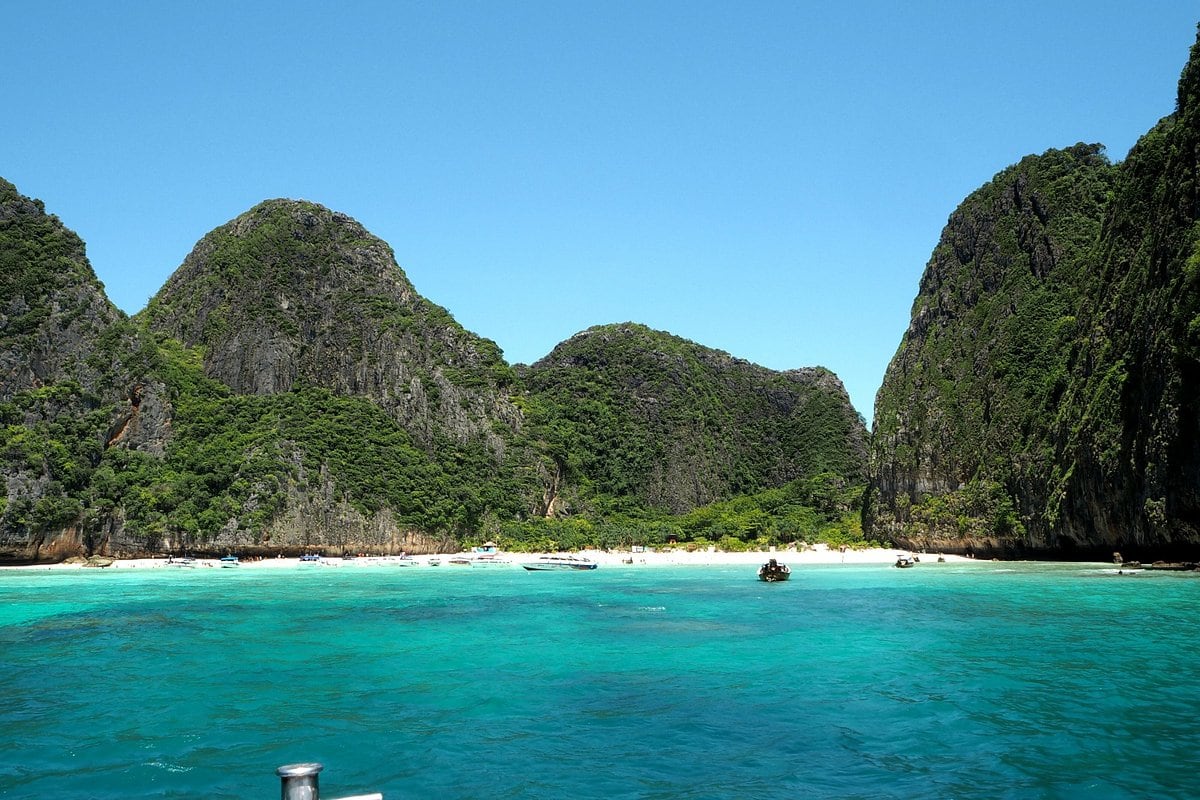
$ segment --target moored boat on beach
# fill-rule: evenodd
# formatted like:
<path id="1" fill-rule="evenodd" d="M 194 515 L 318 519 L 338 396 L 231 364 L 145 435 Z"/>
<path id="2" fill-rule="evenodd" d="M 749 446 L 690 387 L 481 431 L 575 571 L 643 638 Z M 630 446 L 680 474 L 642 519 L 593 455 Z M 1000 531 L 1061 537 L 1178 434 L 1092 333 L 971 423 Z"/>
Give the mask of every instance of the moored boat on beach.
<path id="1" fill-rule="evenodd" d="M 564 555 L 544 555 L 532 562 L 525 562 L 520 565 L 525 569 L 531 571 L 594 570 L 598 568 L 598 564 L 591 560 L 580 556 Z"/>
<path id="2" fill-rule="evenodd" d="M 757 574 L 759 580 L 766 582 L 781 582 L 786 581 L 790 578 L 791 570 L 787 565 L 780 562 L 776 558 L 772 558 L 759 567 Z"/>
<path id="3" fill-rule="evenodd" d="M 239 566 L 239 557 L 232 555 L 226 555 L 220 559 L 220 566 L 223 568 L 231 568 Z"/>
<path id="4" fill-rule="evenodd" d="M 904 554 L 897 555 L 897 557 L 894 566 L 898 568 L 910 568 L 915 566 L 916 560 L 911 556 Z"/>
<path id="5" fill-rule="evenodd" d="M 510 567 L 514 563 L 509 559 L 504 557 L 497 553 L 494 552 L 475 556 L 472 560 L 475 567 Z"/>

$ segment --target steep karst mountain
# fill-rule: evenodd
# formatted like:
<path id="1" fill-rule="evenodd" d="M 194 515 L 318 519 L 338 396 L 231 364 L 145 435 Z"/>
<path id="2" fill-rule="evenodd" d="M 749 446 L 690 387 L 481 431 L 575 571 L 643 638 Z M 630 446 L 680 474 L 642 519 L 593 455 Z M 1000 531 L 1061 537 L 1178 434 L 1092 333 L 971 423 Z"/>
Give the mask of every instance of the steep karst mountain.
<path id="1" fill-rule="evenodd" d="M 203 379 L 193 375 L 177 417 L 178 453 L 191 455 L 190 470 L 200 476 L 224 472 L 228 478 L 197 516 L 191 540 L 220 538 L 267 547 L 331 545 L 354 549 L 426 549 L 474 531 L 484 513 L 506 517 L 526 512 L 542 481 L 535 450 L 520 436 L 521 414 L 509 399 L 515 375 L 494 343 L 464 330 L 449 313 L 420 296 L 396 263 L 390 247 L 347 216 L 305 201 L 272 199 L 205 235 L 139 317 L 156 334 L 199 356 Z M 235 474 L 218 467 L 221 452 L 239 466 Z M 213 452 L 213 433 L 230 440 Z"/>
<path id="2" fill-rule="evenodd" d="M 464 330 L 445 310 L 420 297 L 396 262 L 390 247 L 347 216 L 310 202 L 272 199 L 205 235 L 150 303 L 145 313 L 150 328 L 203 349 L 205 373 L 240 394 L 273 395 L 304 387 L 321 387 L 339 395 L 367 397 L 395 418 L 422 446 L 431 447 L 440 437 L 461 443 L 482 438 L 498 456 L 504 449 L 495 427 L 518 428 L 520 416 L 508 399 L 512 373 L 495 343 Z"/>
<path id="3" fill-rule="evenodd" d="M 551 421 L 544 434 L 564 482 L 614 496 L 631 496 L 652 507 L 681 513 L 702 505 L 828 472 L 851 485 L 864 481 L 866 430 L 836 375 L 821 368 L 776 372 L 645 326 L 628 323 L 590 328 L 558 345 L 548 356 L 529 367 L 524 376 L 530 394 L 542 403 L 541 415 Z"/>
<path id="4" fill-rule="evenodd" d="M 933 549 L 986 545 L 1002 536 L 1013 542 L 1053 535 L 1040 516 L 1051 494 L 1050 481 L 1059 457 L 1053 424 L 1071 373 L 1083 284 L 1092 259 L 1114 170 L 1097 146 L 1081 146 L 1027 157 L 972 194 L 951 216 L 923 276 L 909 327 L 878 392 L 873 433 L 869 526 L 878 535 Z"/>
<path id="5" fill-rule="evenodd" d="M 128 319 L 108 303 L 75 235 L 5 183 L 0 248 L 7 281 L 3 322 L 3 467 L 8 492 L 0 512 L 0 558 L 42 560 L 83 553 L 360 551 L 389 552 L 454 547 L 482 531 L 552 547 L 564 543 L 533 523 L 550 518 L 583 521 L 567 527 L 576 546 L 597 542 L 597 522 L 614 508 L 640 519 L 638 508 L 664 514 L 812 478 L 770 501 L 788 512 L 794 534 L 846 512 L 864 473 L 863 428 L 835 375 L 821 369 L 775 373 L 637 325 L 616 326 L 580 334 L 519 376 L 493 342 L 466 331 L 444 310 L 421 298 L 394 260 L 391 249 L 350 218 L 305 201 L 269 200 L 204 236 L 144 311 Z M 762 535 L 770 526 L 759 513 L 744 535 Z M 620 515 L 605 535 L 626 536 L 627 517 Z M 801 513 L 819 495 L 822 512 Z"/>
<path id="6" fill-rule="evenodd" d="M 835 375 L 819 367 L 778 373 L 638 324 L 605 325 L 575 335 L 532 366 L 510 367 L 494 343 L 468 331 L 414 290 L 385 244 L 345 216 L 304 201 L 266 201 L 204 237 L 143 312 L 129 319 L 109 303 L 76 235 L 9 183 L 0 180 L 0 471 L 0 559 L 48 560 L 89 553 L 394 551 L 453 547 L 482 534 L 548 547 L 689 539 L 735 543 L 788 541 L 835 529 L 840 537 L 863 536 L 854 512 L 866 476 L 865 536 L 906 546 L 997 555 L 1166 557 L 1200 552 L 1200 43 L 1180 78 L 1177 105 L 1115 166 L 1097 145 L 1080 144 L 1021 159 L 967 198 L 950 218 L 921 281 L 911 321 L 879 391 L 867 469 L 864 428 Z"/>
<path id="7" fill-rule="evenodd" d="M 154 358 L 154 346 L 108 300 L 87 259 L 82 241 L 36 200 L 22 196 L 11 183 L 0 179 L 0 423 L 5 435 L 0 467 L 6 490 L 0 505 L 0 552 L 27 553 L 33 557 L 52 558 L 73 554 L 108 536 L 112 519 L 91 505 L 92 475 L 104 452 L 162 452 L 160 422 L 165 416 L 162 388 L 144 377 Z"/>
<path id="8" fill-rule="evenodd" d="M 11 183 L 0 178 L 0 399 L 10 399 L 18 392 L 69 378 L 90 389 L 96 389 L 109 366 L 97 352 L 100 336 L 123 316 L 107 298 L 85 255 L 83 242 L 54 216 L 47 214 L 41 202 L 22 196 Z"/>
<path id="9" fill-rule="evenodd" d="M 1111 167 L 1097 146 L 1080 145 L 1024 159 L 970 196 L 951 217 L 921 281 L 910 324 L 877 398 L 866 523 L 872 534 L 914 547 L 1026 555 L 1102 555 L 1117 549 L 1141 557 L 1192 552 L 1200 545 L 1200 359 L 1200 266 L 1200 49 L 1195 46 L 1180 81 L 1176 110 L 1140 140 L 1123 163 Z"/>

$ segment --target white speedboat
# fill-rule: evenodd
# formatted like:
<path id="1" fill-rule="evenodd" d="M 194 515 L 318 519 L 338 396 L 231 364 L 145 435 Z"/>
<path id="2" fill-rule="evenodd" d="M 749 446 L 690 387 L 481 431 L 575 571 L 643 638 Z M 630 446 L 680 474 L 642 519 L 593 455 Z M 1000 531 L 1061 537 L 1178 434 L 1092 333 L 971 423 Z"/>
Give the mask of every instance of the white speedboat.
<path id="1" fill-rule="evenodd" d="M 472 558 L 473 566 L 478 567 L 509 567 L 513 565 L 512 561 L 495 553 L 482 554 Z"/>
<path id="2" fill-rule="evenodd" d="M 580 556 L 564 555 L 548 555 L 540 557 L 534 561 L 522 563 L 522 567 L 527 570 L 534 571 L 592 570 L 597 569 L 598 564 L 591 560 Z"/>
<path id="3" fill-rule="evenodd" d="M 764 563 L 758 570 L 757 574 L 759 581 L 770 582 L 781 582 L 786 581 L 790 578 L 791 572 L 790 568 L 785 564 L 778 561 L 774 558 L 770 558 L 768 562 Z"/>
<path id="4" fill-rule="evenodd" d="M 239 566 L 239 556 L 228 555 L 220 558 L 220 566 L 223 568 L 231 568 Z"/>

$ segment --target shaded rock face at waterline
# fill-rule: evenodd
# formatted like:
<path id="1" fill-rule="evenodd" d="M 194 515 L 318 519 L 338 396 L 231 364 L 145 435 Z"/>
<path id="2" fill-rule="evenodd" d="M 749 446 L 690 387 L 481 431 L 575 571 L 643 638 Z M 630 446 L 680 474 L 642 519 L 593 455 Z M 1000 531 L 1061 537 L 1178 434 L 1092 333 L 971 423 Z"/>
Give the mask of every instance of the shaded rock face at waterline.
<path id="1" fill-rule="evenodd" d="M 1130 558 L 1200 549 L 1200 249 L 1200 64 L 1195 46 L 1180 81 L 1176 111 L 1144 136 L 1121 165 L 1110 166 L 1096 146 L 1081 145 L 1024 159 L 967 199 L 951 218 L 922 279 L 909 328 L 888 370 L 877 399 L 866 522 L 871 534 L 912 547 L 1011 555 L 1096 556 L 1120 550 Z"/>
<path id="2" fill-rule="evenodd" d="M 585 373 L 608 388 L 583 404 L 597 420 L 625 419 L 631 426 L 603 427 L 603 441 L 571 399 L 572 380 L 555 377 L 564 350 L 535 368 L 511 368 L 494 343 L 465 330 L 445 311 L 417 295 L 385 244 L 346 216 L 305 201 L 271 200 L 204 236 L 144 311 L 129 319 L 109 304 L 84 255 L 82 242 L 9 184 L 3 184 L 0 249 L 12 285 L 5 296 L 0 364 L 8 365 L 0 405 L 4 437 L 0 463 L 7 491 L 0 512 L 0 559 L 48 560 L 79 554 L 135 555 L 185 551 L 197 554 L 367 551 L 381 553 L 451 550 L 475 532 L 556 516 L 688 509 L 819 472 L 823 487 L 860 482 L 865 471 L 862 427 L 835 375 L 821 369 L 774 373 L 662 333 L 645 342 L 646 357 L 612 363 L 619 376 Z M 627 436 L 638 448 L 612 447 L 612 440 Z"/>

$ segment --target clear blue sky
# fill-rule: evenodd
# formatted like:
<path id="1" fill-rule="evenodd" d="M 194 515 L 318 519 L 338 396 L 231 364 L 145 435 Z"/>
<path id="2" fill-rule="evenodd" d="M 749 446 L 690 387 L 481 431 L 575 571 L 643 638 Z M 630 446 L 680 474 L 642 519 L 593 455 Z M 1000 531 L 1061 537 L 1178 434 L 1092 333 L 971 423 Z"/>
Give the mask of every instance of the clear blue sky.
<path id="1" fill-rule="evenodd" d="M 1023 155 L 1082 141 L 1104 143 L 1115 161 L 1174 104 L 1176 82 L 1195 36 L 1200 7 L 1192 2 L 726 2 L 326 2 L 11 3 L 0 27 L 0 173 L 78 232 L 111 299 L 129 314 L 141 310 L 202 235 L 268 197 L 305 198 L 349 214 L 389 243 L 418 291 L 449 310 L 464 326 L 499 343 L 510 362 L 533 362 L 576 331 L 601 323 L 635 320 L 778 370 L 820 364 L 837 372 L 869 423 L 877 387 L 907 325 L 920 275 L 948 216 L 966 195 Z"/>

